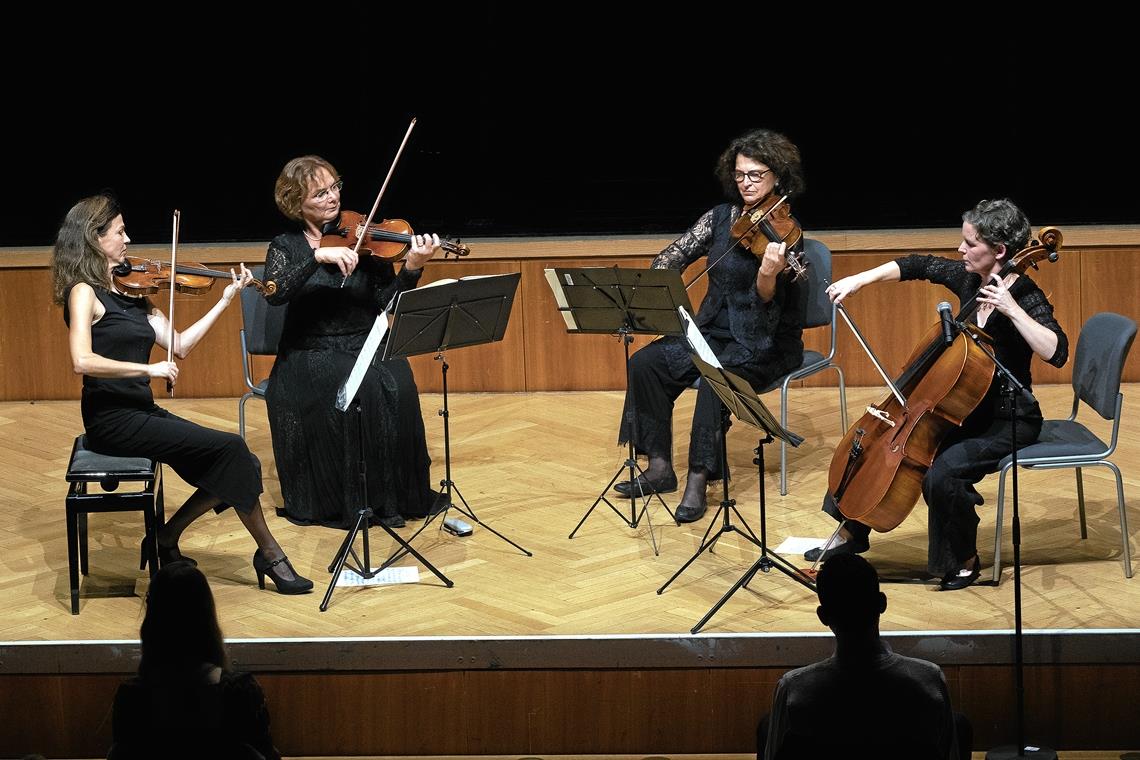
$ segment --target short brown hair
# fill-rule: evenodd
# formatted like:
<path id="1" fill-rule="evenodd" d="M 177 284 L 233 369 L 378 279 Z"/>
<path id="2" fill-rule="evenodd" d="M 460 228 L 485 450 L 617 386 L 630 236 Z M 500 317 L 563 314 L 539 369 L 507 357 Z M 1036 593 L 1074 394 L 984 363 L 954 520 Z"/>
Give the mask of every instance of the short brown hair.
<path id="1" fill-rule="evenodd" d="M 337 180 L 341 179 L 334 167 L 327 160 L 315 155 L 306 155 L 291 160 L 285 165 L 276 181 L 274 195 L 276 205 L 285 216 L 294 221 L 302 221 L 301 208 L 309 188 L 310 181 L 314 179 L 318 171 L 323 168 Z"/>

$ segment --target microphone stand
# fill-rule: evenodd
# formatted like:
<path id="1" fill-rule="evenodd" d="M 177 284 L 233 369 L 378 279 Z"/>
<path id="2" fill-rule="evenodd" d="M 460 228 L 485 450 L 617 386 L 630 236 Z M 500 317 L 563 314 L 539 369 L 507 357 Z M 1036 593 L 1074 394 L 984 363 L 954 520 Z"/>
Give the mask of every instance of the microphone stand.
<path id="1" fill-rule="evenodd" d="M 1011 531 L 1013 546 L 1015 634 L 1014 633 L 1016 717 L 1016 746 L 1006 745 L 987 751 L 985 760 L 1013 760 L 1017 758 L 1032 758 L 1036 760 L 1057 760 L 1057 753 L 1049 748 L 1038 746 L 1027 746 L 1024 739 L 1025 727 L 1022 610 L 1020 562 L 1020 528 L 1018 504 L 1017 426 L 1016 397 L 1021 394 L 1031 401 L 1036 401 L 1032 394 L 996 356 L 967 325 L 952 320 L 955 329 L 963 333 L 991 359 L 1004 381 L 1002 392 L 1006 397 L 1010 409 L 1012 473 L 1012 508 Z"/>

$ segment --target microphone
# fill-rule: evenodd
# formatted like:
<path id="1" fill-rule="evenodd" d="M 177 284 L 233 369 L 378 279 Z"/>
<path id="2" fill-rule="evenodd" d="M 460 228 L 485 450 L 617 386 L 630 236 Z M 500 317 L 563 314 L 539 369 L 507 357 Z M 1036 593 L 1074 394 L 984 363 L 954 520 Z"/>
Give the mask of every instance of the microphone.
<path id="1" fill-rule="evenodd" d="M 951 315 L 952 308 L 949 302 L 943 301 L 936 306 L 940 316 L 944 343 L 949 344 L 953 343 L 955 337 L 954 326 L 954 321 Z"/>

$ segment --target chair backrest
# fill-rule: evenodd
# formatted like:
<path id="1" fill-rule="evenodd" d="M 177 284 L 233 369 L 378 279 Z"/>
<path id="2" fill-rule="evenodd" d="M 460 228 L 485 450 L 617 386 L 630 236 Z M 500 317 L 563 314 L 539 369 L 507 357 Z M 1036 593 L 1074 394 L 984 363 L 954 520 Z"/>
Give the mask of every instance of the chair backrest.
<path id="1" fill-rule="evenodd" d="M 1137 324 L 1128 317 L 1110 312 L 1100 312 L 1089 318 L 1082 328 L 1078 340 L 1072 375 L 1072 383 L 1076 397 L 1090 406 L 1104 419 L 1111 419 L 1114 415 L 1125 361 L 1137 332 Z"/>
<path id="2" fill-rule="evenodd" d="M 805 238 L 805 256 L 809 264 L 806 277 L 807 299 L 804 328 L 813 328 L 831 324 L 833 316 L 833 306 L 825 290 L 831 282 L 832 264 L 830 251 L 821 241 Z"/>
<path id="3" fill-rule="evenodd" d="M 283 328 L 288 305 L 271 305 L 255 288 L 247 287 L 241 291 L 241 298 L 245 346 L 248 353 L 260 355 L 275 355 Z M 253 276 L 259 280 L 263 279 L 264 267 L 259 266 L 252 269 Z"/>

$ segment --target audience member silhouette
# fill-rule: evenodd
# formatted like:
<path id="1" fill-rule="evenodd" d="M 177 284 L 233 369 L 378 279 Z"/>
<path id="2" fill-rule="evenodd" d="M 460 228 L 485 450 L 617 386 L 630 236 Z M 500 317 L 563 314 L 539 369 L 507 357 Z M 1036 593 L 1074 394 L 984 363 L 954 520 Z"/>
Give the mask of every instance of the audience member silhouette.
<path id="1" fill-rule="evenodd" d="M 888 605 L 875 570 L 862 556 L 840 553 L 827 561 L 817 577 L 818 618 L 835 633 L 836 653 L 825 660 L 785 673 L 776 687 L 771 713 L 760 723 L 758 734 L 758 759 L 777 760 L 849 756 L 915 760 L 956 760 L 970 757 L 972 735 L 968 720 L 952 713 L 946 681 L 939 666 L 931 662 L 895 654 L 879 635 L 879 618 Z"/>
<path id="2" fill-rule="evenodd" d="M 112 716 L 113 745 L 108 760 L 132 760 L 136 758 L 221 758 L 227 760 L 281 760 L 270 736 L 268 709 L 260 687 L 252 675 L 231 670 L 216 615 L 214 599 L 204 574 L 187 562 L 176 562 L 163 566 L 150 584 L 145 617 L 141 627 L 141 658 L 138 675 L 120 686 L 115 698 Z"/>

